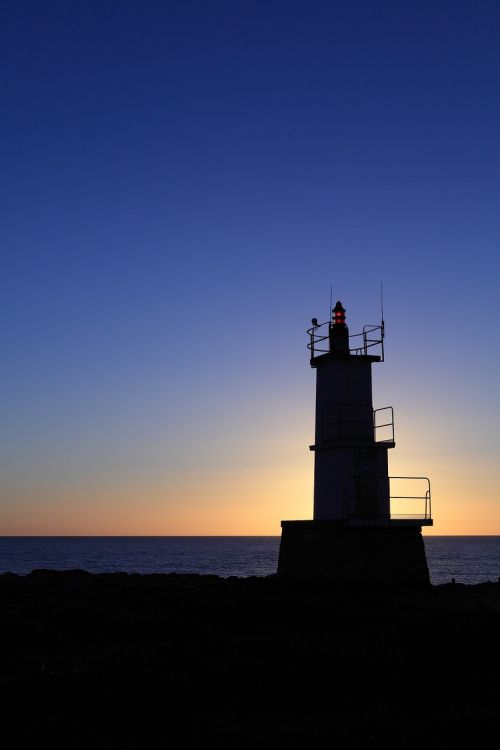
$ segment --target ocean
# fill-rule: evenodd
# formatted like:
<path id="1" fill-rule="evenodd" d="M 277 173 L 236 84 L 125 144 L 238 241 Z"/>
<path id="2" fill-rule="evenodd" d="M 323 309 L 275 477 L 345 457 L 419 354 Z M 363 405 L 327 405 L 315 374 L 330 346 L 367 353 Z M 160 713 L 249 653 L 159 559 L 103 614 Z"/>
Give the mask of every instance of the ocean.
<path id="1" fill-rule="evenodd" d="M 146 573 L 186 573 L 213 574 L 224 577 L 266 576 L 276 572 L 280 538 L 267 536 L 255 537 L 0 537 L 0 573 L 10 572 L 23 575 L 40 568 L 63 570 L 68 569 L 81 569 L 94 573 L 111 572 Z M 449 583 L 453 577 L 457 583 L 473 584 L 498 579 L 500 575 L 500 536 L 431 536 L 424 539 L 432 584 Z"/>

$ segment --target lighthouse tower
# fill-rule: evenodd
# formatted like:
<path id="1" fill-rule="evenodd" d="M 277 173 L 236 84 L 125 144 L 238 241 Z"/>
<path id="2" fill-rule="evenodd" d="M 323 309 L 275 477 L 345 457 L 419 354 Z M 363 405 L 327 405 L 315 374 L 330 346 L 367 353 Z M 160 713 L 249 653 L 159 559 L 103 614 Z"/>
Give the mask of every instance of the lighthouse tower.
<path id="1" fill-rule="evenodd" d="M 321 324 L 314 317 L 309 334 L 310 365 L 316 372 L 315 443 L 309 447 L 314 453 L 314 512 L 312 521 L 283 521 L 278 576 L 292 580 L 323 580 L 340 584 L 358 583 L 376 585 L 413 586 L 429 585 L 429 577 L 421 531 L 422 525 L 432 525 L 430 483 L 426 477 L 389 477 L 387 452 L 395 447 L 393 408 L 373 409 L 371 367 L 384 359 L 384 323 L 364 326 L 362 333 L 351 336 L 346 323 L 346 311 L 339 300 L 332 311 L 331 320 Z"/>

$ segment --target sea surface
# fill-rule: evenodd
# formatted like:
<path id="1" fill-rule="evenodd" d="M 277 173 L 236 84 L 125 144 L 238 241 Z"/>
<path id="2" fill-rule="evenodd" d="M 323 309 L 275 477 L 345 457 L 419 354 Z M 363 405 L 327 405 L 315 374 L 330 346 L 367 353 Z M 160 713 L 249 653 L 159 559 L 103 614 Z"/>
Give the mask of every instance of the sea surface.
<path id="1" fill-rule="evenodd" d="M 254 537 L 0 537 L 0 573 L 28 574 L 35 569 L 81 569 L 94 573 L 118 571 L 132 573 L 186 573 L 213 574 L 224 577 L 266 576 L 276 572 L 280 537 Z M 453 577 L 457 583 L 471 584 L 500 579 L 500 536 L 434 536 L 424 538 L 432 584 L 449 583 Z"/>

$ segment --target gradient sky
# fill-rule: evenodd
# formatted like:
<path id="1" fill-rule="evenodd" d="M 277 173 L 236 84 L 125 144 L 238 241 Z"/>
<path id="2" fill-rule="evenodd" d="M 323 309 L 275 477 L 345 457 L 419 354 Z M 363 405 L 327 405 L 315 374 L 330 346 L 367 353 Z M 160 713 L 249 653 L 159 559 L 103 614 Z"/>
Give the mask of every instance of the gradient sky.
<path id="1" fill-rule="evenodd" d="M 500 232 L 500 4 L 495 0 L 263 1 L 4 0 L 0 6 L 1 133 L 2 395 L 0 534 L 280 534 L 280 519 L 312 517 L 314 374 L 308 363 L 305 332 L 312 316 L 327 319 L 330 289 L 346 306 L 351 333 L 379 319 L 379 284 L 384 283 L 387 361 L 374 367 L 374 405 L 394 405 L 397 447 L 390 454 L 390 473 L 431 477 L 435 526 L 425 534 L 500 534 L 498 423 Z"/>

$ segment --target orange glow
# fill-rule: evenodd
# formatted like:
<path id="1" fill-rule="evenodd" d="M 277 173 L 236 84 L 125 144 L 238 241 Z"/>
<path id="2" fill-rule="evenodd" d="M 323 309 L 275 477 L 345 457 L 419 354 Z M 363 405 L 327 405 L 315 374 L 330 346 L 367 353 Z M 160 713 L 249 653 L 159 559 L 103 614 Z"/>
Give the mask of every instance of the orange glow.
<path id="1" fill-rule="evenodd" d="M 312 477 L 303 471 L 244 471 L 204 473 L 184 478 L 159 479 L 157 484 L 140 483 L 124 486 L 119 483 L 107 487 L 87 485 L 76 487 L 29 487 L 11 494 L 10 503 L 4 505 L 2 533 L 6 535 L 250 535 L 280 535 L 280 519 L 293 518 L 310 518 L 312 511 Z"/>
<path id="2" fill-rule="evenodd" d="M 194 455 L 192 465 L 167 470 L 138 468 L 131 470 L 123 461 L 113 472 L 110 468 L 93 471 L 90 466 L 85 474 L 74 477 L 62 465 L 58 478 L 31 470 L 4 480 L 0 501 L 2 509 L 0 534 L 8 535 L 281 535 L 280 520 L 313 518 L 313 455 L 307 448 L 313 434 L 312 399 L 296 411 L 285 412 L 282 420 L 275 411 L 272 423 L 266 422 L 267 431 L 243 430 L 233 429 L 231 436 L 237 447 L 232 455 L 214 453 L 213 468 L 207 459 L 204 467 L 196 465 Z M 389 451 L 389 474 L 393 476 L 427 475 L 431 479 L 434 526 L 423 528 L 424 535 L 500 535 L 500 505 L 497 491 L 499 476 L 493 454 L 472 452 L 458 427 L 436 419 L 431 406 L 410 411 L 396 411 L 396 449 Z M 293 403 L 294 395 L 286 392 L 281 404 Z M 426 400 L 417 393 L 419 408 Z M 167 443 L 164 454 L 169 455 L 170 447 Z M 149 445 L 144 437 L 145 454 Z"/>
<path id="3" fill-rule="evenodd" d="M 50 485 L 12 489 L 3 501 L 2 532 L 6 535 L 280 535 L 280 520 L 312 518 L 312 459 L 293 467 L 283 465 L 266 469 L 202 472 L 185 476 L 156 477 L 152 482 L 139 477 L 132 482 L 82 483 L 75 485 Z M 424 528 L 424 535 L 500 535 L 500 509 L 490 474 L 474 471 L 472 466 L 438 466 L 436 462 L 428 466 L 431 479 L 434 526 Z M 391 473 L 411 473 L 417 466 L 392 461 Z"/>

